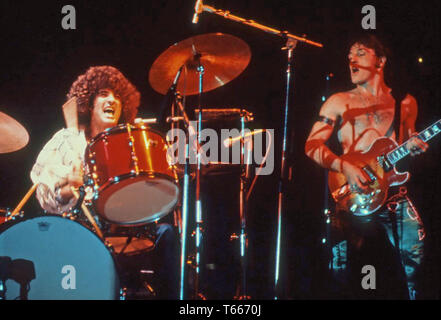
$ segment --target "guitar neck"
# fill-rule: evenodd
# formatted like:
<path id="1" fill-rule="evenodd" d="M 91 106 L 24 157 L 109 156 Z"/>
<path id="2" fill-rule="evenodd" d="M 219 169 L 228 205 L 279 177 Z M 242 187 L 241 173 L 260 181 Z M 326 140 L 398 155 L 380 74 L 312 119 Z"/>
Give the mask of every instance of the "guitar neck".
<path id="1" fill-rule="evenodd" d="M 393 165 L 408 155 L 410 152 L 406 147 L 406 145 L 409 140 L 406 141 L 406 142 L 389 152 L 386 156 L 390 163 Z M 429 141 L 431 139 L 438 134 L 441 133 L 441 119 L 436 122 L 430 126 L 419 133 L 417 137 L 425 142 Z"/>

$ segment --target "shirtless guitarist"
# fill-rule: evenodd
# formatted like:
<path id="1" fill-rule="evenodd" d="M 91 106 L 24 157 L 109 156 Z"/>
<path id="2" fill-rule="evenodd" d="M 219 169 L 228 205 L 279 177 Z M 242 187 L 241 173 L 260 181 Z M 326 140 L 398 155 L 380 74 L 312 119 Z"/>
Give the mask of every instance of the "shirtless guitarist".
<path id="1" fill-rule="evenodd" d="M 351 81 L 356 87 L 350 91 L 335 93 L 322 105 L 317 121 L 313 126 L 305 145 L 305 154 L 321 166 L 330 170 L 330 174 L 336 173 L 345 178 L 349 190 L 354 192 L 366 190 L 374 177 L 348 155 L 368 151 L 376 139 L 387 136 L 399 143 L 407 140 L 406 147 L 412 156 L 425 152 L 429 146 L 416 136 L 415 129 L 418 108 L 415 98 L 408 93 L 398 105 L 400 114 L 396 116 L 396 102 L 384 80 L 384 68 L 387 62 L 386 51 L 381 42 L 373 35 L 364 35 L 352 42 L 348 56 Z M 399 271 L 393 273 L 399 277 L 396 283 L 407 283 L 408 292 L 399 289 L 395 290 L 384 289 L 395 298 L 415 298 L 415 267 L 421 263 L 423 245 L 422 236 L 422 224 L 416 211 L 408 210 L 408 202 L 402 201 L 393 207 L 385 205 L 373 214 L 364 216 L 355 216 L 350 210 L 339 208 L 336 217 L 340 220 L 347 246 L 347 267 L 351 281 L 349 290 L 356 296 L 360 291 L 360 272 L 363 264 L 374 264 L 368 259 L 362 260 L 363 255 L 369 256 L 366 250 L 372 250 L 372 242 L 377 243 L 381 249 L 390 249 L 386 260 L 395 263 Z M 331 136 L 335 128 L 339 142 L 344 154 L 339 156 L 332 152 L 325 144 Z M 395 116 L 399 117 L 399 127 L 396 134 L 393 125 Z M 404 228 L 396 228 L 399 223 Z"/>

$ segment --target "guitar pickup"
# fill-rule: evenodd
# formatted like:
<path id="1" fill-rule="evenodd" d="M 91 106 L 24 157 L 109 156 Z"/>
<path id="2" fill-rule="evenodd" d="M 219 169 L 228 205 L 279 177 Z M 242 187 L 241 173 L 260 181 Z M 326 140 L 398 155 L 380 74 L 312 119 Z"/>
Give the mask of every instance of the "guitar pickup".
<path id="1" fill-rule="evenodd" d="M 336 202 L 338 202 L 349 194 L 351 193 L 350 187 L 349 184 L 346 184 L 341 187 L 335 190 L 332 194 L 332 196 Z"/>
<path id="2" fill-rule="evenodd" d="M 372 182 L 377 180 L 377 177 L 376 176 L 371 170 L 368 166 L 366 166 L 362 168 L 367 174 L 369 177 L 369 178 Z"/>
<path id="3" fill-rule="evenodd" d="M 393 169 L 393 166 L 389 161 L 385 155 L 380 155 L 382 156 L 378 156 L 377 159 L 378 163 L 381 165 L 385 172 L 387 172 Z"/>

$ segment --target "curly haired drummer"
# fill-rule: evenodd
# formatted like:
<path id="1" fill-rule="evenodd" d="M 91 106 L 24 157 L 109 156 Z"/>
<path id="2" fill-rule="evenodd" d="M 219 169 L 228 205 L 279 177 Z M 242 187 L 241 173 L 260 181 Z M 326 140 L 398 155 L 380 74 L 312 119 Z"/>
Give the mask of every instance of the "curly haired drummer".
<path id="1" fill-rule="evenodd" d="M 60 129 L 43 148 L 37 158 L 31 172 L 32 181 L 39 184 L 36 192 L 37 198 L 42 208 L 49 213 L 61 214 L 69 211 L 77 202 L 72 190 L 84 184 L 84 176 L 83 167 L 85 150 L 91 138 L 109 128 L 114 127 L 121 123 L 133 123 L 140 103 L 140 94 L 134 85 L 118 70 L 111 66 L 97 66 L 91 67 L 74 81 L 67 95 L 69 101 L 66 105 L 73 101 L 77 111 L 74 115 L 78 117 L 73 127 L 67 123 L 71 120 L 66 118 L 67 128 Z M 161 270 L 164 265 L 175 266 L 179 260 L 177 254 L 178 241 L 173 227 L 168 224 L 158 224 L 156 230 L 156 246 L 161 262 Z M 176 279 L 163 279 L 164 286 L 168 287 L 168 292 L 175 292 Z M 174 278 L 176 272 L 169 270 L 168 278 Z M 177 297 L 173 294 L 166 294 L 165 297 Z"/>

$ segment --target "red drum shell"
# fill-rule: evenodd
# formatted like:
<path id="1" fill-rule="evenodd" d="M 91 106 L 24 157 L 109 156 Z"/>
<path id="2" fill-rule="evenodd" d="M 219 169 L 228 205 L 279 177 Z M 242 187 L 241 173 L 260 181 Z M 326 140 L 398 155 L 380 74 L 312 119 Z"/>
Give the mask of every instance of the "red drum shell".
<path id="1" fill-rule="evenodd" d="M 175 170 L 167 161 L 167 145 L 162 135 L 154 130 L 141 126 L 122 125 L 105 131 L 94 138 L 87 148 L 85 156 L 88 172 L 93 182 L 96 193 L 93 203 L 97 213 L 106 220 L 116 224 L 127 225 L 139 225 L 152 222 L 166 215 L 173 210 L 178 200 L 179 192 Z"/>

